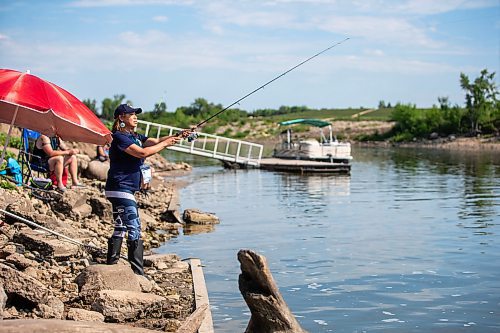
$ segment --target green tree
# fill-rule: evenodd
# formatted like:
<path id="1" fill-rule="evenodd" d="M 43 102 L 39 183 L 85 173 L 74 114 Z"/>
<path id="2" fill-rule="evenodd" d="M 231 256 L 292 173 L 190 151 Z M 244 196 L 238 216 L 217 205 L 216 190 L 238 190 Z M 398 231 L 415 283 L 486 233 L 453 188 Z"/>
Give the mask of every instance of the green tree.
<path id="1" fill-rule="evenodd" d="M 453 134 L 463 133 L 462 122 L 463 117 L 464 119 L 464 109 L 456 105 L 451 107 L 448 97 L 438 97 L 438 101 L 440 106 L 440 110 L 442 115 L 442 122 L 439 129 L 439 132 L 446 135 Z"/>
<path id="2" fill-rule="evenodd" d="M 192 116 L 196 118 L 200 116 L 209 112 L 210 106 L 210 105 L 206 99 L 202 98 L 196 98 L 195 100 L 190 106 L 181 108 L 183 113 L 188 116 Z"/>
<path id="3" fill-rule="evenodd" d="M 94 98 L 93 100 L 89 99 L 84 99 L 82 102 L 96 115 L 98 115 L 96 104 L 96 100 Z"/>
<path id="4" fill-rule="evenodd" d="M 466 92 L 465 100 L 466 108 L 466 116 L 470 126 L 470 130 L 471 134 L 481 133 L 481 129 L 493 130 L 495 129 L 495 125 L 498 124 L 499 106 L 497 98 L 498 92 L 494 79 L 495 73 L 488 73 L 487 68 L 481 71 L 480 76 L 475 79 L 472 83 L 468 76 L 463 73 L 460 74 L 460 85 Z"/>
<path id="5" fill-rule="evenodd" d="M 167 106 L 165 102 L 161 102 L 159 103 L 155 103 L 154 108 L 152 113 L 153 117 L 153 119 L 157 119 L 162 117 L 167 111 Z"/>
<path id="6" fill-rule="evenodd" d="M 175 126 L 183 128 L 186 128 L 190 126 L 190 117 L 189 117 L 183 112 L 183 108 L 185 107 L 181 107 L 177 109 L 174 114 L 174 118 Z"/>
<path id="7" fill-rule="evenodd" d="M 105 98 L 102 102 L 102 117 L 105 119 L 109 120 L 113 120 L 114 118 L 114 112 L 118 105 L 122 104 L 126 96 L 123 94 L 116 94 L 118 95 L 114 95 L 113 99 L 109 98 Z"/>
<path id="8" fill-rule="evenodd" d="M 441 111 L 437 108 L 427 109 L 417 109 L 416 106 L 411 104 L 405 105 L 397 103 L 391 114 L 391 119 L 395 121 L 396 124 L 393 130 L 393 139 L 396 141 L 408 141 L 414 138 L 422 138 L 427 137 L 430 133 L 439 131 L 440 128 L 443 122 L 443 116 Z"/>

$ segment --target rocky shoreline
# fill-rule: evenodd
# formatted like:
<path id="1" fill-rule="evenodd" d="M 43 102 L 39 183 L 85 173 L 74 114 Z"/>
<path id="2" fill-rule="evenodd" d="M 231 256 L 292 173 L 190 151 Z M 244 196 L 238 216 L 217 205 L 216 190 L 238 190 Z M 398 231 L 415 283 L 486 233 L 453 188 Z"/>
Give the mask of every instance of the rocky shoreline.
<path id="1" fill-rule="evenodd" d="M 386 148 L 390 147 L 411 148 L 441 149 L 445 150 L 464 151 L 496 151 L 500 150 L 500 136 L 485 139 L 477 137 L 441 138 L 430 140 L 420 140 L 413 142 L 407 142 L 395 143 L 387 141 L 354 142 L 354 145 L 362 147 L 379 147 Z"/>
<path id="2" fill-rule="evenodd" d="M 30 221 L 89 246 L 85 247 L 79 246 L 45 231 L 35 228 L 8 214 L 0 214 L 0 318 L 5 319 L 59 319 L 77 321 L 94 322 L 96 327 L 102 323 L 118 323 L 130 326 L 175 333 L 195 308 L 193 283 L 189 264 L 174 254 L 154 254 L 152 250 L 168 240 L 182 228 L 179 217 L 179 204 L 177 186 L 173 183 L 163 181 L 165 174 L 172 172 L 189 172 L 191 168 L 188 164 L 170 164 L 158 156 L 151 161 L 156 171 L 152 189 L 148 193 L 136 195 L 140 212 L 145 252 L 145 277 L 133 274 L 127 261 L 123 259 L 116 265 L 104 265 L 108 238 L 112 231 L 111 205 L 104 196 L 104 181 L 82 178 L 86 188 L 69 189 L 62 195 L 54 195 L 52 201 L 42 200 L 32 196 L 28 188 L 23 187 L 10 190 L 0 189 L 0 209 Z M 93 161 L 80 155 L 83 173 Z M 125 246 L 121 253 L 127 253 Z"/>

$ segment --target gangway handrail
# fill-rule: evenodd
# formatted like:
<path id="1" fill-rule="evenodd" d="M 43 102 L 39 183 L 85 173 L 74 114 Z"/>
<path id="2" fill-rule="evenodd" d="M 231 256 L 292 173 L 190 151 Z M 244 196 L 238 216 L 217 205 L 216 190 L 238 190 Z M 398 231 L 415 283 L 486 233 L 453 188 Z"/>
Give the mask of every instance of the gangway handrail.
<path id="1" fill-rule="evenodd" d="M 166 148 L 171 150 L 225 161 L 254 166 L 259 166 L 262 158 L 263 150 L 263 145 L 246 141 L 219 136 L 202 132 L 198 132 L 198 138 L 190 142 L 186 139 L 182 139 L 179 143 Z M 151 137 L 150 133 L 156 129 L 156 138 L 160 137 L 163 131 L 167 131 L 162 135 L 173 135 L 183 130 L 182 128 L 142 120 L 138 120 L 138 127 L 142 129 L 145 125 L 144 135 Z"/>

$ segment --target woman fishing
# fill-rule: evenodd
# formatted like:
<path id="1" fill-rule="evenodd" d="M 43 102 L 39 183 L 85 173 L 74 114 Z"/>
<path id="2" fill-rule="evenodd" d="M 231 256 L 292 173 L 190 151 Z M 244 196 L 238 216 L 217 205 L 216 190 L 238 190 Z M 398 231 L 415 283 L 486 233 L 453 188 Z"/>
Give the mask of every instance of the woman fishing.
<path id="1" fill-rule="evenodd" d="M 127 239 L 128 259 L 134 272 L 139 275 L 144 275 L 143 264 L 143 242 L 141 238 L 141 225 L 136 201 L 133 194 L 141 189 L 141 183 L 148 183 L 151 179 L 151 171 L 148 166 L 143 163 L 146 158 L 159 152 L 167 147 L 178 143 L 181 139 L 189 136 L 192 130 L 184 130 L 179 135 L 165 136 L 158 139 L 150 138 L 138 133 L 134 130 L 137 125 L 137 114 L 142 112 L 142 108 L 134 108 L 126 104 L 120 104 L 114 112 L 113 139 L 109 151 L 110 166 L 105 189 L 106 198 L 112 203 L 113 219 L 115 224 L 113 234 L 108 240 L 107 264 L 116 264 L 120 257 L 120 252 L 123 239 L 128 231 Z"/>

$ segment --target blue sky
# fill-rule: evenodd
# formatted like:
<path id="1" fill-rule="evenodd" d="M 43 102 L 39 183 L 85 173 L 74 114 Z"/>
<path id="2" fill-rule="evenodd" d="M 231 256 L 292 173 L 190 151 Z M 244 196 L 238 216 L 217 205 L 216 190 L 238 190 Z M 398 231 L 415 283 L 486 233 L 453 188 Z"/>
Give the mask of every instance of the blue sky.
<path id="1" fill-rule="evenodd" d="M 459 76 L 462 71 L 474 79 L 484 67 L 500 76 L 500 0 L 265 0 L 261 1 L 225 0 L 105 0 L 31 1 L 0 0 L 0 67 L 24 71 L 28 69 L 34 74 L 63 87 L 81 99 L 96 99 L 99 105 L 103 98 L 123 93 L 136 106 L 151 110 L 156 102 L 165 101 L 169 111 L 191 104 L 198 96 L 226 106 L 276 76 L 318 52 L 346 38 L 350 39 L 295 70 L 243 101 L 238 107 L 250 111 L 261 108 L 277 108 L 282 105 L 303 105 L 314 108 L 376 107 L 379 101 L 409 103 L 425 108 L 437 103 L 437 97 L 447 96 L 452 104 L 464 105 L 464 93 L 459 86 Z"/>

